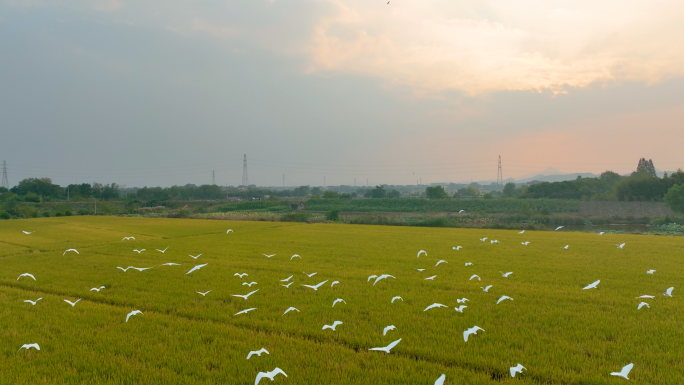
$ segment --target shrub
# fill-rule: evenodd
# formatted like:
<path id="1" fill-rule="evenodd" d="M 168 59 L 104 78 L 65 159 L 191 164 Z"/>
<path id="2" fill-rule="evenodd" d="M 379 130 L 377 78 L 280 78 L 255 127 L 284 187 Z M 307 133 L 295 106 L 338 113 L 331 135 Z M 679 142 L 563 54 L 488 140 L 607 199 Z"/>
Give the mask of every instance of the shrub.
<path id="1" fill-rule="evenodd" d="M 56 217 L 60 217 L 64 215 L 60 212 L 56 212 L 55 215 Z"/>
<path id="2" fill-rule="evenodd" d="M 70 210 L 66 210 L 64 214 L 66 216 L 72 216 L 72 212 Z"/>
<path id="3" fill-rule="evenodd" d="M 326 219 L 330 221 L 338 221 L 339 219 L 340 210 L 335 209 L 327 211 L 326 214 Z"/>
<path id="4" fill-rule="evenodd" d="M 684 185 L 673 185 L 668 191 L 664 198 L 666 205 L 670 207 L 673 211 L 677 212 L 684 213 Z"/>
<path id="5" fill-rule="evenodd" d="M 50 213 L 47 211 L 46 211 L 42 213 L 43 217 L 50 217 Z"/>
<path id="6" fill-rule="evenodd" d="M 2 212 L 1 214 L 0 212 L 0 218 L 3 219 L 9 219 L 11 218 L 10 214 L 6 212 Z"/>
<path id="7" fill-rule="evenodd" d="M 307 212 L 303 212 L 299 211 L 297 212 L 292 212 L 285 214 L 281 216 L 281 221 L 290 222 L 306 222 L 311 218 L 311 214 Z"/>

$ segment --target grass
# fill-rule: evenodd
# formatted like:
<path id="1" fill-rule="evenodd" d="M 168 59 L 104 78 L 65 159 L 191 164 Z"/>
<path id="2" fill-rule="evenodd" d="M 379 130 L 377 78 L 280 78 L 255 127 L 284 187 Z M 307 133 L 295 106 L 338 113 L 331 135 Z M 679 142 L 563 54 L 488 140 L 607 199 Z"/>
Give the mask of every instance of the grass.
<path id="1" fill-rule="evenodd" d="M 257 373 L 279 367 L 290 377 L 275 377 L 278 384 L 431 384 L 444 372 L 449 384 L 529 383 L 534 384 L 611 384 L 623 381 L 608 374 L 633 361 L 635 366 L 629 377 L 640 383 L 671 384 L 684 382 L 682 307 L 677 293 L 683 282 L 681 264 L 684 241 L 681 237 L 546 232 L 463 229 L 172 219 L 93 217 L 63 217 L 0 222 L 0 259 L 3 267 L 0 282 L 0 331 L 1 383 L 107 383 L 252 384 Z M 390 355 L 366 350 L 371 347 L 384 346 L 399 338 L 403 339 Z M 475 324 L 486 330 L 465 343 L 461 332 Z M 656 294 L 650 309 L 636 310 L 641 294 Z M 529 371 L 512 380 L 507 369 L 521 362 Z M 398 277 L 371 284 L 366 277 L 384 272 Z M 463 315 L 452 310 L 460 297 L 470 298 Z M 246 360 L 247 352 L 265 347 L 271 354 Z M 16 351 L 22 344 L 38 342 L 42 351 Z M 600 278 L 599 290 L 581 291 L 581 287 Z M 155 268 L 142 272 L 117 270 L 130 265 Z M 345 322 L 334 332 L 320 328 L 337 320 Z M 450 307 L 422 312 L 426 306 L 436 301 Z M 300 286 L 330 280 L 316 292 Z M 145 312 L 124 323 L 127 312 L 138 309 Z M 286 289 L 278 281 L 292 275 L 295 283 Z M 26 271 L 36 275 L 37 281 L 15 278 Z M 674 299 L 660 295 L 669 286 L 675 286 Z M 384 337 L 381 330 L 391 323 L 398 328 Z M 193 265 L 209 263 L 189 276 L 185 274 Z M 62 300 L 84 298 L 73 309 Z M 501 241 L 498 245 L 477 241 L 484 236 Z M 230 294 L 245 294 L 260 289 L 246 301 Z M 255 306 L 257 311 L 234 317 L 238 311 Z M 515 299 L 495 305 L 503 293 Z M 74 247 L 81 253 L 61 255 L 65 249 Z M 22 302 L 44 297 L 35 307 Z M 498 271 L 514 271 L 509 279 L 502 278 Z M 281 315 L 291 305 L 302 311 Z M 244 281 L 232 275 L 237 272 L 249 273 Z M 482 277 L 482 282 L 467 280 L 473 273 Z M 616 250 L 615 243 L 627 242 L 625 250 Z M 123 243 L 120 238 L 133 235 L 137 240 Z M 478 287 L 491 284 L 493 288 L 486 294 Z M 330 307 L 337 297 L 348 303 Z M 428 256 L 415 257 L 419 249 L 427 250 Z M 135 248 L 146 248 L 142 255 L 130 251 Z M 212 290 L 205 298 L 194 292 Z M 310 279 L 301 272 L 319 272 Z M 241 282 L 259 282 L 250 289 Z M 158 266 L 173 261 L 183 266 Z M 657 269 L 656 275 L 644 274 L 647 269 Z M 405 300 L 389 303 L 396 294 Z M 289 261 L 295 252 L 304 258 Z M 187 256 L 204 253 L 197 261 Z M 169 248 L 165 255 L 152 250 Z M 442 258 L 450 263 L 433 266 Z M 89 288 L 107 286 L 98 293 Z M 27 237 L 20 230 L 36 231 Z M 269 260 L 261 254 L 278 254 Z M 423 279 L 436 274 L 435 282 Z M 332 290 L 329 282 L 340 281 Z"/>

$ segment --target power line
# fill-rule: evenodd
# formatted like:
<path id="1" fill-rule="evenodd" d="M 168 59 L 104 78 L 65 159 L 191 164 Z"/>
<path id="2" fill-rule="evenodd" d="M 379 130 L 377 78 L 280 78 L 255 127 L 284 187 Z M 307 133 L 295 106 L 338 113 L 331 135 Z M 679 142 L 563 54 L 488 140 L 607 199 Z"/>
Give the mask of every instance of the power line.
<path id="1" fill-rule="evenodd" d="M 499 154 L 498 162 L 497 181 L 496 183 L 499 185 L 502 185 L 503 178 L 502 171 L 501 157 Z"/>
<path id="2" fill-rule="evenodd" d="M 246 154 L 244 154 L 243 157 L 243 170 L 242 181 L 242 185 L 246 187 L 249 186 L 248 176 L 247 161 Z"/>

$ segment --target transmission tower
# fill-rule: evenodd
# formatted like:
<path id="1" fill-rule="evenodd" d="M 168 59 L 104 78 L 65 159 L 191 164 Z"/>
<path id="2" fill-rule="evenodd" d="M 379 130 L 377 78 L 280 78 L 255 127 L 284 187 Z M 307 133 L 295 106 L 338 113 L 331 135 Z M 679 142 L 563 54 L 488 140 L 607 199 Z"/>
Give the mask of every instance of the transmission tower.
<path id="1" fill-rule="evenodd" d="M 9 189 L 10 186 L 9 185 L 7 173 L 6 161 L 3 161 L 3 173 L 1 187 L 3 187 Z"/>
<path id="2" fill-rule="evenodd" d="M 246 154 L 244 154 L 243 159 L 243 170 L 242 181 L 242 185 L 246 187 L 249 186 L 248 177 L 247 161 Z"/>
<path id="3" fill-rule="evenodd" d="M 497 180 L 497 184 L 501 186 L 503 181 L 502 170 L 501 157 L 499 154 L 498 163 Z"/>
<path id="4" fill-rule="evenodd" d="M 212 170 L 212 185 L 215 185 L 215 170 Z"/>

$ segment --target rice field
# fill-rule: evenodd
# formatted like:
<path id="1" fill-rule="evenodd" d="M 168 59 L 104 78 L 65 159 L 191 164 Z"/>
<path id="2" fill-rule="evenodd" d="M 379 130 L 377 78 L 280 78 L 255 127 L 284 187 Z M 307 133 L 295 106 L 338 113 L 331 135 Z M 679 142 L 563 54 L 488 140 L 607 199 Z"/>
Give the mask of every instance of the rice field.
<path id="1" fill-rule="evenodd" d="M 631 381 L 647 384 L 684 384 L 683 305 L 678 295 L 684 287 L 684 237 L 576 233 L 432 228 L 148 218 L 66 217 L 0 221 L 0 356 L 0 384 L 56 383 L 111 384 L 253 384 L 258 373 L 281 368 L 288 376 L 277 375 L 273 384 L 433 384 L 441 374 L 446 374 L 445 384 L 618 384 L 627 381 L 609 374 L 632 362 Z M 386 345 L 401 338 L 390 354 L 367 350 Z M 485 329 L 464 342 L 463 331 L 475 325 Z M 527 370 L 512 379 L 508 370 L 520 362 Z M 636 309 L 644 294 L 655 295 L 648 308 Z M 459 298 L 469 298 L 463 313 L 455 312 Z M 249 352 L 263 348 L 270 353 L 246 359 Z M 333 331 L 321 328 L 338 320 L 344 322 Z M 375 282 L 367 277 L 383 274 L 395 276 Z M 246 300 L 231 295 L 257 291 Z M 598 290 L 581 288 L 599 279 Z M 126 315 L 135 309 L 144 312 L 126 321 Z M 153 269 L 141 271 L 116 269 L 130 266 Z M 327 280 L 316 292 L 302 285 L 314 285 Z M 424 309 L 432 303 L 446 304 L 447 308 Z M 18 348 L 36 342 L 41 350 Z M 674 285 L 673 298 L 662 293 Z M 496 304 L 503 294 L 514 299 Z M 63 301 L 81 299 L 74 307 Z M 193 266 L 208 264 L 187 275 Z M 388 324 L 397 328 L 382 334 Z M 300 310 L 282 314 L 290 306 Z M 292 286 L 282 286 L 290 275 Z M 35 305 L 24 302 L 42 297 Z M 331 306 L 338 297 L 346 302 Z M 514 272 L 507 279 L 499 272 Z M 250 307 L 257 310 L 234 315 Z M 468 279 L 476 273 L 482 281 Z M 480 288 L 493 285 L 487 294 Z M 234 273 L 247 273 L 243 280 Z M 20 277 L 25 272 L 37 278 Z M 181 266 L 161 266 L 171 262 Z"/>

